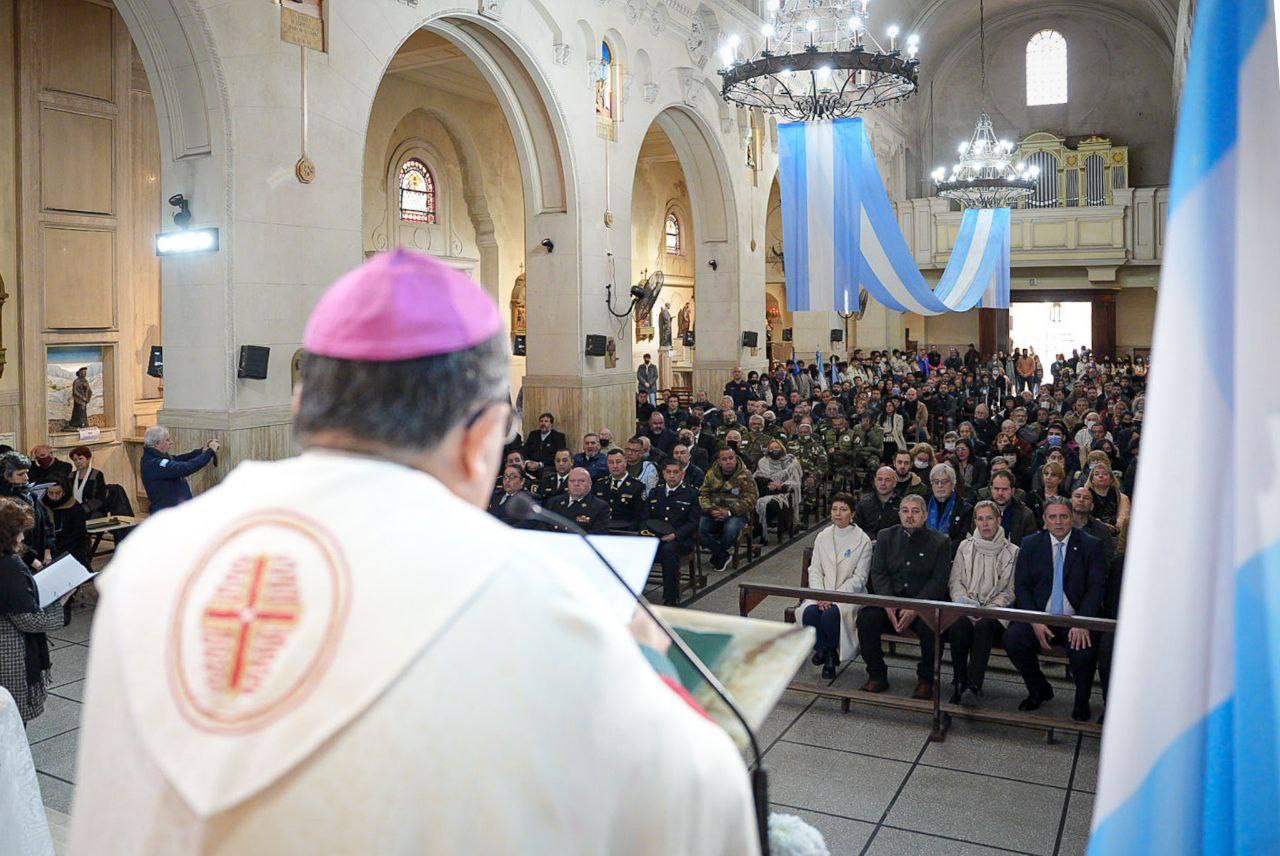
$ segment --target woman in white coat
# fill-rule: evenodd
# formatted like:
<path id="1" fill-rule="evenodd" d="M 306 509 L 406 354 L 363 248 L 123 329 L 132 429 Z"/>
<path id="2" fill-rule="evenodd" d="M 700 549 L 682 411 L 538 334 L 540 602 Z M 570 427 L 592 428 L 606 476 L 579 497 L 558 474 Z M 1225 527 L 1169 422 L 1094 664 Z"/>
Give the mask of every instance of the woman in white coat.
<path id="1" fill-rule="evenodd" d="M 873 543 L 863 530 L 853 523 L 855 502 L 851 495 L 837 492 L 831 503 L 831 525 L 817 535 L 809 571 L 809 586 L 821 590 L 865 594 L 869 575 Z M 834 679 L 838 662 L 850 660 L 859 653 L 855 620 L 859 607 L 852 604 L 835 604 L 829 601 L 805 600 L 799 606 L 803 625 L 815 627 L 817 635 L 813 660 L 814 665 L 822 665 L 823 679 Z"/>

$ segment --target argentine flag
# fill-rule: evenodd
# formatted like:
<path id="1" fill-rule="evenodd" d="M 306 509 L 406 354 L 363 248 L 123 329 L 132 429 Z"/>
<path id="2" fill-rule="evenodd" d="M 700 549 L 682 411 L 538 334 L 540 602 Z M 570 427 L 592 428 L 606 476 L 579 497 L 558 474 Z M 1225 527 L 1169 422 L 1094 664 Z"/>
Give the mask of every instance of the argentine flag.
<path id="1" fill-rule="evenodd" d="M 1114 854 L 1280 853 L 1280 378 L 1275 357 L 1280 295 L 1273 258 L 1280 234 L 1280 89 L 1274 7 L 1270 0 L 1200 0 L 1178 133 L 1142 455 L 1146 462 L 1138 479 L 1102 752 L 1102 764 L 1089 852 L 1095 856 Z"/>

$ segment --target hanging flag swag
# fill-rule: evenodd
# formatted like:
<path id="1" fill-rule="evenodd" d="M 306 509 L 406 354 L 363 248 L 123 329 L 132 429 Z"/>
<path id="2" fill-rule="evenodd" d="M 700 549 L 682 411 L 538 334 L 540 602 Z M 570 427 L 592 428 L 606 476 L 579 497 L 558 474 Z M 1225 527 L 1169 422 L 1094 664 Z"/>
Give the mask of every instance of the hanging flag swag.
<path id="1" fill-rule="evenodd" d="M 779 125 L 784 250 L 788 307 L 791 312 L 812 310 L 857 311 L 859 285 L 889 309 L 929 316 L 981 308 L 1009 308 L 1010 295 L 1010 209 L 966 209 L 955 247 L 936 289 L 931 289 L 916 266 L 899 227 L 861 118 Z"/>

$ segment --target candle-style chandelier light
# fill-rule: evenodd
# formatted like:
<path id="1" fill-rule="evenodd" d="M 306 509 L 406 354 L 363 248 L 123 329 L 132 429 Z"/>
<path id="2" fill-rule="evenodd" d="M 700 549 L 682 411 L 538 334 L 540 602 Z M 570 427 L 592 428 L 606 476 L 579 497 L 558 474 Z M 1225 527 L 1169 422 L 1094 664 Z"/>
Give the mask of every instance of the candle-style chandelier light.
<path id="1" fill-rule="evenodd" d="M 959 145 L 960 161 L 954 165 L 949 176 L 944 167 L 938 167 L 932 174 L 938 196 L 958 202 L 962 208 L 989 208 L 1012 207 L 1035 192 L 1039 167 L 1014 162 L 1014 144 L 1006 140 L 997 140 L 990 115 L 983 111 L 979 116 L 971 139 Z M 979 36 L 980 94 L 985 95 L 985 17 L 983 0 L 979 0 Z"/>
<path id="2" fill-rule="evenodd" d="M 767 0 L 765 22 L 760 31 L 763 47 L 752 54 L 739 36 L 731 35 L 721 47 L 722 94 L 725 100 L 748 109 L 760 109 L 788 121 L 811 121 L 855 116 L 868 109 L 908 98 L 918 90 L 919 37 L 911 34 L 899 48 L 900 28 L 895 24 L 886 28 L 888 50 L 872 34 L 869 23 L 869 0 Z"/>

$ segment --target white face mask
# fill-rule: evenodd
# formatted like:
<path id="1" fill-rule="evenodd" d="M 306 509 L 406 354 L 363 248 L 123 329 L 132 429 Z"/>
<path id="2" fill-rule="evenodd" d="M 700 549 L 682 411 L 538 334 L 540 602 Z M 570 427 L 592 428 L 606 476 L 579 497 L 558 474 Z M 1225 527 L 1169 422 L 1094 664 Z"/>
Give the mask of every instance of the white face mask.
<path id="1" fill-rule="evenodd" d="M 948 451 L 954 451 L 956 447 L 956 442 L 952 441 L 944 441 L 944 448 Z"/>

